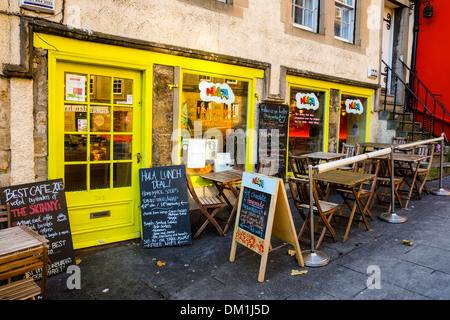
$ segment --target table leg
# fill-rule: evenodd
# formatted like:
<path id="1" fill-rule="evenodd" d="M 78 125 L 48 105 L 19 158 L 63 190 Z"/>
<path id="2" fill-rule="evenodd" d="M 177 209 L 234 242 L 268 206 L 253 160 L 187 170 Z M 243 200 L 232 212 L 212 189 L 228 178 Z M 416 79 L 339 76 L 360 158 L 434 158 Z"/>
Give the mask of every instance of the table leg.
<path id="1" fill-rule="evenodd" d="M 416 170 L 415 171 L 411 163 L 410 162 L 410 166 L 411 172 L 413 176 L 407 200 L 404 208 L 407 208 L 409 203 L 410 202 L 413 190 L 416 184 L 417 175 L 420 167 L 420 162 L 422 161 L 418 161 L 416 168 Z"/>

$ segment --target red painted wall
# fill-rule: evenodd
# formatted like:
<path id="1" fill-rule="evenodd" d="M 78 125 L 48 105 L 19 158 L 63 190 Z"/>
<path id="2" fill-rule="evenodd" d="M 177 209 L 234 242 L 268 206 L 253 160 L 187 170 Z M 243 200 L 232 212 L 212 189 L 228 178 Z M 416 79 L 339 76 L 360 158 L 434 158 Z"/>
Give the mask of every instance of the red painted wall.
<path id="1" fill-rule="evenodd" d="M 416 75 L 428 88 L 444 106 L 446 110 L 450 113 L 450 0 L 435 0 L 430 3 L 434 9 L 433 18 L 423 18 L 423 10 L 426 4 L 420 5 L 419 31 L 418 36 L 416 62 Z M 442 112 L 439 112 L 439 107 L 436 107 L 436 115 L 442 119 Z M 419 90 L 419 95 L 424 102 L 424 93 Z M 450 121 L 450 118 L 446 115 L 444 119 Z M 433 111 L 432 103 L 428 108 Z"/>

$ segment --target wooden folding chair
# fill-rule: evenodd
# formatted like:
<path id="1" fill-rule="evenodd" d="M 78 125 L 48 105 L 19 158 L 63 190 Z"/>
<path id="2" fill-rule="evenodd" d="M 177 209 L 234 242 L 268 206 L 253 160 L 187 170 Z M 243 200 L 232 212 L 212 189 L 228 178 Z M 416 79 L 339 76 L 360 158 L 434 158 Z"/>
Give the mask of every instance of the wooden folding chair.
<path id="1" fill-rule="evenodd" d="M 374 159 L 368 159 L 356 163 L 357 165 L 355 171 L 367 174 L 374 174 L 376 178 L 364 184 L 359 194 L 359 199 L 361 203 L 364 207 L 362 214 L 368 214 L 373 222 L 374 218 L 370 210 L 372 206 L 372 198 L 374 194 L 376 188 L 377 182 L 377 177 L 379 172 L 380 166 L 380 160 Z M 352 208 L 351 201 L 355 201 L 355 199 L 351 190 L 345 189 L 340 189 L 335 190 L 341 194 L 344 200 L 339 216 L 342 216 L 343 211 L 347 205 L 351 211 Z M 363 199 L 367 199 L 364 203 Z"/>
<path id="2" fill-rule="evenodd" d="M 346 158 L 347 158 L 355 156 L 360 154 L 360 145 L 358 144 L 351 144 L 343 143 L 342 149 L 342 153 L 343 153 L 347 154 L 343 157 Z M 339 168 L 340 170 L 349 171 L 355 171 L 356 169 L 356 162 L 355 164 Z"/>
<path id="3" fill-rule="evenodd" d="M 297 178 L 289 177 L 289 185 L 293 200 L 299 213 L 304 220 L 304 222 L 298 235 L 299 240 L 308 226 L 310 228 L 310 210 L 309 187 L 309 180 L 302 177 Z M 336 243 L 337 241 L 337 237 L 333 228 L 330 223 L 334 213 L 338 208 L 338 204 L 325 201 L 319 200 L 317 190 L 317 183 L 313 179 L 313 213 L 319 217 L 315 229 L 317 229 L 319 223 L 321 222 L 325 223 L 315 248 L 319 248 L 325 235 L 327 229 Z M 307 216 L 304 214 L 303 209 L 308 212 Z"/>
<path id="4" fill-rule="evenodd" d="M 217 222 L 214 217 L 218 213 L 220 209 L 226 205 L 226 202 L 218 196 L 208 197 L 199 197 L 195 191 L 189 173 L 186 174 L 188 188 L 190 193 L 192 197 L 196 203 L 202 214 L 197 224 L 197 226 L 201 225 L 197 230 L 193 238 L 197 238 L 209 223 L 213 224 L 221 236 L 224 236 L 224 232 Z"/>
<path id="5" fill-rule="evenodd" d="M 11 218 L 10 214 L 11 210 L 10 208 L 10 204 L 8 201 L 8 203 L 1 205 L 0 206 L 0 229 L 8 228 L 11 227 Z"/>
<path id="6" fill-rule="evenodd" d="M 296 177 L 307 174 L 306 169 L 307 165 L 306 162 L 306 158 L 295 157 L 295 158 L 290 155 L 288 159 L 291 170 L 294 175 L 294 177 Z"/>
<path id="7" fill-rule="evenodd" d="M 274 175 L 275 173 L 276 160 L 275 159 L 271 159 L 269 160 L 265 160 L 260 162 L 258 168 L 258 173 L 270 176 Z"/>

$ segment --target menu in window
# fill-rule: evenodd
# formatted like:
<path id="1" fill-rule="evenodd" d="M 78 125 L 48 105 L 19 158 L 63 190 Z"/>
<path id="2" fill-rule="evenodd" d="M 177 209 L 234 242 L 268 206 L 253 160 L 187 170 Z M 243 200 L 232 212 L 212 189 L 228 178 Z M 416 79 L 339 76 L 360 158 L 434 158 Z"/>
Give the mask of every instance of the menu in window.
<path id="1" fill-rule="evenodd" d="M 86 101 L 86 76 L 81 75 L 67 74 L 66 75 L 66 93 L 65 100 L 72 101 L 78 101 L 82 102 Z"/>

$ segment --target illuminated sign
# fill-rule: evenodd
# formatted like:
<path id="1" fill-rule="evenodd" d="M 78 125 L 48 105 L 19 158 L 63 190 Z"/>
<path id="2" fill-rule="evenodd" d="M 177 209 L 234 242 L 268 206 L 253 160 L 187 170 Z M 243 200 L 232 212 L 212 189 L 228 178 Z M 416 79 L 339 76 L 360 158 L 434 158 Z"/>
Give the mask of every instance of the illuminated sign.
<path id="1" fill-rule="evenodd" d="M 346 111 L 347 113 L 362 114 L 363 112 L 363 107 L 362 102 L 358 99 L 347 99 L 345 102 L 346 107 Z"/>
<path id="2" fill-rule="evenodd" d="M 224 103 L 230 106 L 235 100 L 235 96 L 230 86 L 226 83 L 222 84 L 203 81 L 199 85 L 200 93 L 200 97 L 202 101 L 210 101 L 218 103 Z"/>
<path id="3" fill-rule="evenodd" d="M 314 93 L 300 93 L 300 92 L 296 94 L 296 104 L 298 109 L 317 110 L 319 107 L 319 101 L 317 97 Z"/>

